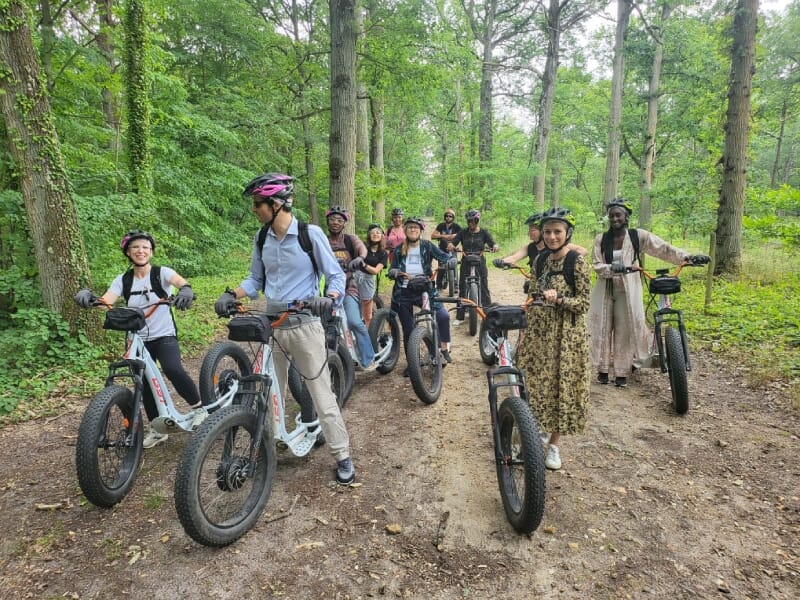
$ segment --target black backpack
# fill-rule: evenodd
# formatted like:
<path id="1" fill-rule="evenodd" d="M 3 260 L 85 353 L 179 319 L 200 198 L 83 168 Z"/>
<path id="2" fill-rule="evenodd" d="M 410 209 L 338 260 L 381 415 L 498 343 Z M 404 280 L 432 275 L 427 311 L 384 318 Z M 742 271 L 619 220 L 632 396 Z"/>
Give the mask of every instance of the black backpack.
<path id="1" fill-rule="evenodd" d="M 152 292 L 160 299 L 166 299 L 168 296 L 161 283 L 161 267 L 153 265 L 150 271 L 150 287 Z M 123 274 L 122 280 L 123 288 L 122 294 L 127 304 L 131 295 L 140 295 L 148 292 L 142 291 L 132 292 L 133 274 L 133 267 Z"/>
<path id="2" fill-rule="evenodd" d="M 576 250 L 569 250 L 566 255 L 562 271 L 553 271 L 547 274 L 549 278 L 555 275 L 563 274 L 565 280 L 572 292 L 573 296 L 575 295 L 575 264 L 579 254 Z M 540 279 L 544 271 L 545 261 L 552 251 L 546 249 L 540 251 L 536 259 L 535 271 L 536 281 Z"/>
<path id="3" fill-rule="evenodd" d="M 611 264 L 613 261 L 613 240 L 611 231 L 607 231 L 603 233 L 601 240 L 601 248 L 604 259 L 607 264 Z M 637 229 L 628 229 L 628 234 L 634 249 L 634 261 L 638 264 L 640 264 L 640 245 L 638 231 Z"/>
<path id="4" fill-rule="evenodd" d="M 541 251 L 537 247 L 537 242 L 530 242 L 527 247 L 527 253 L 529 265 L 530 268 L 533 268 L 537 257 Z"/>

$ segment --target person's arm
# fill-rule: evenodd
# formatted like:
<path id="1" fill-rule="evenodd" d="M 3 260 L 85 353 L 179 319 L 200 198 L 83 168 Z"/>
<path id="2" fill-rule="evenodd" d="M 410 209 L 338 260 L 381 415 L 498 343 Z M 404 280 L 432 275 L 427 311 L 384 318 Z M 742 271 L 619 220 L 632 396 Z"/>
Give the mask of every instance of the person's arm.
<path id="1" fill-rule="evenodd" d="M 488 246 L 492 252 L 497 252 L 499 249 L 499 247 L 496 243 L 488 230 L 482 230 L 485 232 L 485 236 L 486 246 Z"/>
<path id="2" fill-rule="evenodd" d="M 357 257 L 365 258 L 367 255 L 367 250 L 366 246 L 362 240 L 355 235 L 351 235 L 352 240 L 355 253 Z"/>
<path id="3" fill-rule="evenodd" d="M 526 245 L 516 251 L 512 254 L 502 258 L 502 262 L 510 264 L 513 264 L 522 259 L 528 256 L 528 249 L 527 245 Z"/>
<path id="4" fill-rule="evenodd" d="M 673 264 L 680 264 L 690 256 L 688 252 L 671 245 L 656 235 L 645 230 L 639 229 L 640 249 L 641 254 L 645 253 L 666 262 Z"/>
<path id="5" fill-rule="evenodd" d="M 122 295 L 123 286 L 122 281 L 122 275 L 118 275 L 112 282 L 110 286 L 102 296 L 100 296 L 99 300 L 109 307 L 113 305 Z"/>
<path id="6" fill-rule="evenodd" d="M 257 234 L 253 239 L 253 248 L 249 275 L 235 290 L 237 300 L 245 296 L 251 299 L 258 299 L 258 294 L 264 290 L 265 267 L 260 253 L 257 246 Z"/>
<path id="7" fill-rule="evenodd" d="M 442 224 L 438 224 L 436 228 L 431 234 L 431 239 L 437 240 L 438 239 L 443 239 L 447 240 L 447 236 L 442 232 Z"/>
<path id="8" fill-rule="evenodd" d="M 592 254 L 592 266 L 599 278 L 610 279 L 614 276 L 611 270 L 611 265 L 605 262 L 605 258 L 603 255 L 601 244 L 603 234 L 599 234 L 595 237 Z"/>
<path id="9" fill-rule="evenodd" d="M 463 236 L 462 234 L 464 230 L 462 230 L 457 233 L 452 241 L 448 245 L 448 250 L 452 251 L 455 248 L 462 243 Z"/>
<path id="10" fill-rule="evenodd" d="M 569 250 L 573 250 L 579 253 L 581 256 L 586 257 L 588 254 L 588 250 L 585 248 L 581 246 L 571 243 L 570 242 L 567 246 L 568 251 Z"/>
<path id="11" fill-rule="evenodd" d="M 437 245 L 430 243 L 430 247 L 431 253 L 434 258 L 441 263 L 445 263 L 452 257 L 446 252 L 440 249 Z"/>

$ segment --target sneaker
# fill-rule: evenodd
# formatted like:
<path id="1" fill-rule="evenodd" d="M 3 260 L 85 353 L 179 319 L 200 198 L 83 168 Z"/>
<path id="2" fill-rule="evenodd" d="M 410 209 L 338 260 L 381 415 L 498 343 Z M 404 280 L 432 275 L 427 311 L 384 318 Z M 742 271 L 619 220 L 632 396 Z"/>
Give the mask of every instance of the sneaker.
<path id="1" fill-rule="evenodd" d="M 547 457 L 546 455 L 545 464 L 546 468 L 553 470 L 557 470 L 561 469 L 562 464 L 561 462 L 559 450 L 557 446 L 551 444 L 548 448 Z"/>
<path id="2" fill-rule="evenodd" d="M 158 432 L 151 428 L 146 435 L 143 441 L 143 448 L 148 449 L 153 447 L 167 440 L 169 436 L 168 434 L 162 434 Z"/>
<path id="3" fill-rule="evenodd" d="M 194 409 L 194 416 L 191 422 L 191 428 L 194 432 L 205 420 L 209 414 L 207 410 L 204 406 Z"/>
<path id="4" fill-rule="evenodd" d="M 618 387 L 623 388 L 627 387 L 627 378 L 625 377 L 616 377 L 615 380 L 615 386 Z"/>
<path id="5" fill-rule="evenodd" d="M 364 367 L 360 367 L 361 371 L 364 372 L 370 372 L 374 371 L 377 367 L 377 363 L 373 362 L 368 366 Z"/>
<path id="6" fill-rule="evenodd" d="M 336 482 L 342 485 L 347 485 L 351 483 L 355 480 L 355 469 L 351 458 L 350 457 L 337 461 Z"/>
<path id="7" fill-rule="evenodd" d="M 448 350 L 440 350 L 442 358 L 446 361 L 447 365 L 452 363 L 452 359 Z"/>
<path id="8" fill-rule="evenodd" d="M 600 372 L 599 374 L 598 372 L 597 380 L 600 384 L 604 384 L 604 385 L 609 383 L 609 378 L 608 373 L 604 373 Z"/>
<path id="9" fill-rule="evenodd" d="M 541 433 L 540 435 L 542 446 L 545 448 L 547 448 L 550 439 L 550 435 L 546 433 Z"/>
<path id="10" fill-rule="evenodd" d="M 462 320 L 457 319 L 452 321 L 452 325 L 454 326 L 458 326 L 462 324 L 463 322 L 463 320 Z"/>

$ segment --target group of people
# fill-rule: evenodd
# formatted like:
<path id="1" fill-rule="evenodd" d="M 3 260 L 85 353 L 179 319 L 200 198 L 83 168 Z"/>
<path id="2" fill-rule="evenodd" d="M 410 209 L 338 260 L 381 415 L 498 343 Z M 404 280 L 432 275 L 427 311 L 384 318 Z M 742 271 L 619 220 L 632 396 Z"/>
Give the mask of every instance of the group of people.
<path id="1" fill-rule="evenodd" d="M 485 249 L 499 250 L 490 233 L 479 226 L 480 214 L 476 209 L 466 212 L 467 228 L 455 224 L 455 212 L 449 208 L 431 236 L 439 245 L 421 238 L 426 223 L 419 217 L 406 217 L 400 208 L 392 209 L 392 223 L 385 232 L 379 224 L 370 224 L 364 240 L 343 231 L 351 215 L 336 205 L 326 211 L 327 235 L 318 226 L 302 223 L 293 215 L 294 186 L 292 176 L 269 172 L 250 181 L 243 191 L 262 227 L 254 237 L 249 275 L 234 289 L 227 289 L 214 304 L 217 314 L 226 315 L 238 299 L 264 297 L 283 304 L 308 299 L 309 310 L 273 330 L 278 384 L 286 391 L 290 360 L 302 373 L 322 373 L 327 354 L 324 329 L 320 317 L 332 307 L 343 309 L 356 340 L 362 370 L 374 369 L 374 350 L 368 333 L 377 276 L 385 267 L 394 283 L 391 304 L 401 323 L 405 347 L 414 324 L 413 307 L 421 305 L 422 291 L 407 285 L 415 277 L 433 278 L 433 261 L 453 269 L 457 245 L 467 254 L 481 255 Z M 587 250 L 571 243 L 576 220 L 569 210 L 558 207 L 527 218 L 530 243 L 512 254 L 494 261 L 496 267 L 528 258 L 532 279 L 530 291 L 553 310 L 528 309 L 528 327 L 517 359 L 527 378 L 532 408 L 546 436 L 548 469 L 560 469 L 559 436 L 584 431 L 589 394 L 590 356 L 600 384 L 608 384 L 611 372 L 618 387 L 625 387 L 629 373 L 645 363 L 650 351 L 641 298 L 641 281 L 625 267 L 636 266 L 643 253 L 677 264 L 685 260 L 708 262 L 706 255 L 691 256 L 645 230 L 627 228 L 632 209 L 627 201 L 617 198 L 606 207 L 611 228 L 596 238 L 591 262 L 599 281 L 591 290 Z M 174 306 L 182 311 L 190 307 L 195 297 L 188 282 L 172 269 L 150 264 L 156 244 L 152 234 L 134 229 L 122 238 L 120 247 L 131 267 L 116 278 L 100 300 L 107 307 L 123 296 L 130 307 L 147 307 L 177 289 Z M 207 416 L 196 385 L 183 366 L 170 307 L 161 305 L 147 317 L 147 325 L 140 331 L 147 349 L 194 412 L 192 424 L 196 428 Z M 348 433 L 327 376 L 306 380 L 325 439 L 336 462 L 335 479 L 342 485 L 355 480 Z M 437 305 L 441 361 L 450 364 L 450 320 L 448 310 Z M 148 420 L 157 417 L 157 408 L 149 386 L 143 386 L 143 402 Z M 483 306 L 491 304 L 485 259 L 480 270 Z M 93 306 L 99 300 L 85 288 L 74 298 L 81 307 Z M 164 441 L 168 436 L 151 429 L 143 441 L 146 449 Z M 321 277 L 326 281 L 322 297 L 319 291 Z M 465 291 L 463 271 L 458 286 Z"/>
<path id="2" fill-rule="evenodd" d="M 543 442 L 547 449 L 545 463 L 548 469 L 559 470 L 562 465 L 559 447 L 560 434 L 580 434 L 585 430 L 592 365 L 596 369 L 598 384 L 609 384 L 609 373 L 613 372 L 615 386 L 624 388 L 631 373 L 645 364 L 650 354 L 650 335 L 645 320 L 640 277 L 630 267 L 640 267 L 640 256 L 647 254 L 673 264 L 689 261 L 695 264 L 709 263 L 707 255 L 692 255 L 669 244 L 657 236 L 643 229 L 629 229 L 629 219 L 633 212 L 631 204 L 623 198 L 616 198 L 606 206 L 610 230 L 596 236 L 593 247 L 591 267 L 597 275 L 595 287 L 591 286 L 587 250 L 571 243 L 576 220 L 569 210 L 557 207 L 527 218 L 530 243 L 512 254 L 493 262 L 499 267 L 515 263 L 527 257 L 531 272 L 530 294 L 535 294 L 549 309 L 534 304 L 528 311 L 528 324 L 516 361 L 525 374 L 531 407 L 543 431 Z"/>

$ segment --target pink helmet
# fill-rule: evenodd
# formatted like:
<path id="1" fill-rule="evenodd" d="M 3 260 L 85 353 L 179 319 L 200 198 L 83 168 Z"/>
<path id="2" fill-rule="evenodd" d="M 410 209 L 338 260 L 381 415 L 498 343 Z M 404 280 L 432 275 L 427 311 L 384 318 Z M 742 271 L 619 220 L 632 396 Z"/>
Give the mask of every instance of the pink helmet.
<path id="1" fill-rule="evenodd" d="M 293 184 L 294 178 L 288 175 L 277 173 L 266 173 L 255 178 L 246 185 L 242 193 L 245 196 L 249 196 L 272 201 L 290 209 L 292 205 L 294 193 L 293 190 Z"/>

